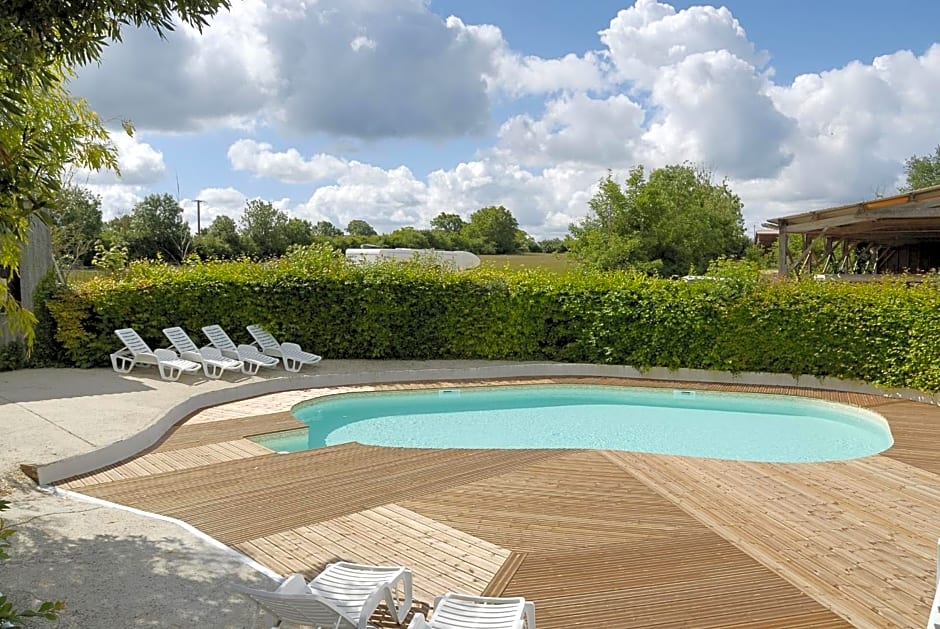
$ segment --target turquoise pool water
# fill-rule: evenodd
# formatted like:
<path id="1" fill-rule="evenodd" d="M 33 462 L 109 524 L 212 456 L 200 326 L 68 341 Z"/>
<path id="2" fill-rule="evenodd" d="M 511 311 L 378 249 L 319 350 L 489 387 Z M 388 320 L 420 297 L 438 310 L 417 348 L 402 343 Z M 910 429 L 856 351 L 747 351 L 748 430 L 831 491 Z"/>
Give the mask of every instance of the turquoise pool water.
<path id="1" fill-rule="evenodd" d="M 375 393 L 333 396 L 297 405 L 292 412 L 309 428 L 255 437 L 256 441 L 273 450 L 292 452 L 354 441 L 372 445 L 423 448 L 596 448 L 752 461 L 799 462 L 843 460 L 875 454 L 889 447 L 893 442 L 887 423 L 876 413 L 839 404 L 787 396 L 576 385 L 475 387 L 471 388 Z"/>

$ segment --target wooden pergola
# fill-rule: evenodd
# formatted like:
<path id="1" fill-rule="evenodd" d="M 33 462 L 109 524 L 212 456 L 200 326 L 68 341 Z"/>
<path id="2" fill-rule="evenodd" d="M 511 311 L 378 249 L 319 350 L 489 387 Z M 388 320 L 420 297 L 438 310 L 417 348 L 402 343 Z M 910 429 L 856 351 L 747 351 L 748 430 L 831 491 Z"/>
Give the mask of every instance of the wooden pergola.
<path id="1" fill-rule="evenodd" d="M 864 275 L 902 272 L 921 273 L 940 268 L 940 185 L 894 196 L 771 219 L 764 224 L 779 231 L 778 273 L 783 277 L 789 273 L 856 274 Z M 802 254 L 795 257 L 788 254 L 788 237 L 791 233 L 804 236 Z M 817 239 L 823 239 L 824 245 L 821 251 L 813 246 Z"/>

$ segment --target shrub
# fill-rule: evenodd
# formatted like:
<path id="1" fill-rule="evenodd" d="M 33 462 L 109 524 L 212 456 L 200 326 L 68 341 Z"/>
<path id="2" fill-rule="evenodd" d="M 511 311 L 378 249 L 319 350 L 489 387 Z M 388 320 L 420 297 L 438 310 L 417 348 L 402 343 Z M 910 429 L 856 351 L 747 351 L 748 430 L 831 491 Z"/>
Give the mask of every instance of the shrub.
<path id="1" fill-rule="evenodd" d="M 295 340 L 330 358 L 421 359 L 440 358 L 542 360 L 749 371 L 764 371 L 860 379 L 880 385 L 940 390 L 940 287 L 930 282 L 908 287 L 902 280 L 867 284 L 800 282 L 759 283 L 753 269 L 717 264 L 715 279 L 693 282 L 671 281 L 622 272 L 553 274 L 531 269 L 514 271 L 480 268 L 468 273 L 416 264 L 351 265 L 332 249 L 313 246 L 292 251 L 287 257 L 262 264 L 245 261 L 202 263 L 178 267 L 157 263 L 135 263 L 120 277 L 97 277 L 82 285 L 61 290 L 47 305 L 56 326 L 55 336 L 70 364 L 85 367 L 108 364 L 108 353 L 120 347 L 113 329 L 132 326 L 153 346 L 165 345 L 160 329 L 177 324 L 196 334 L 203 325 L 221 323 L 239 342 L 249 340 L 243 326 L 260 322 L 279 337 Z"/>
<path id="2" fill-rule="evenodd" d="M 12 341 L 0 346 L 0 371 L 9 371 L 23 368 L 27 365 L 26 352 L 26 348 L 23 342 L 19 341 Z"/>

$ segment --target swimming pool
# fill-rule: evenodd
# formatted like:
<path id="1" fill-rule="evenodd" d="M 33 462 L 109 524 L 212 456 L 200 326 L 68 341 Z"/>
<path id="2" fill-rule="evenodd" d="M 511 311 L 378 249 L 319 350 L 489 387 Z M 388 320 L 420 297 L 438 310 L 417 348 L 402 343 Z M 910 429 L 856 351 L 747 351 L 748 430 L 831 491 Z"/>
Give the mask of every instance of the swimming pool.
<path id="1" fill-rule="evenodd" d="M 894 443 L 886 420 L 871 411 L 830 402 L 790 396 L 604 386 L 564 385 L 523 385 L 387 392 L 331 396 L 300 404 L 292 412 L 309 428 L 253 437 L 255 441 L 275 451 L 291 452 L 355 441 L 362 444 L 418 448 L 576 448 L 607 449 L 737 460 L 776 462 L 814 462 L 851 459 L 876 454 Z"/>

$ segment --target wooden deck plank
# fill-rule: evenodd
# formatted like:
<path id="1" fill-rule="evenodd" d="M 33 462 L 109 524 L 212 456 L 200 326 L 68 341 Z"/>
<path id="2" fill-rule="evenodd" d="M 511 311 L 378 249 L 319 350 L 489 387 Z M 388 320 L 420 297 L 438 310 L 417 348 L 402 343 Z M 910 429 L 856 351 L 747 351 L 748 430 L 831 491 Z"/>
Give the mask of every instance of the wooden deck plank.
<path id="1" fill-rule="evenodd" d="M 940 499 L 921 498 L 917 509 L 897 508 L 905 496 L 894 486 L 898 463 L 885 457 L 870 457 L 846 463 L 790 465 L 747 463 L 609 452 L 606 456 L 620 463 L 678 505 L 756 559 L 858 626 L 885 627 L 907 627 L 920 625 L 934 593 L 935 541 L 940 533 L 940 523 L 924 515 L 940 512 Z M 937 481 L 930 473 L 909 466 L 911 483 Z M 849 486 L 844 482 L 850 475 L 856 480 Z"/>
<path id="2" fill-rule="evenodd" d="M 83 488 L 89 495 L 182 519 L 226 543 L 236 543 L 408 498 L 489 478 L 525 464 L 556 455 L 553 451 L 466 450 L 429 450 L 385 448 L 348 444 L 343 446 L 283 455 L 275 454 L 214 464 L 210 474 L 198 468 L 145 478 L 124 480 Z M 260 504 L 275 504 L 283 507 L 275 510 L 255 508 Z"/>
<path id="3" fill-rule="evenodd" d="M 263 563 L 274 563 L 286 572 L 300 572 L 311 578 L 329 562 L 340 560 L 377 564 L 410 566 L 413 570 L 415 596 L 419 601 L 430 604 L 435 596 L 447 591 L 459 591 L 472 594 L 480 594 L 510 555 L 510 551 L 473 537 L 464 532 L 434 523 L 420 515 L 394 505 L 388 505 L 238 544 L 236 548 Z M 389 535 L 390 526 L 394 531 L 395 535 Z M 413 522 L 413 527 L 401 526 Z"/>
<path id="4" fill-rule="evenodd" d="M 668 538 L 699 534 L 700 524 L 633 477 L 625 474 L 595 451 L 577 452 L 560 451 L 559 456 L 481 482 L 466 484 L 422 498 L 403 502 L 404 506 L 439 521 L 520 552 L 591 546 L 597 544 L 651 537 Z"/>
<path id="5" fill-rule="evenodd" d="M 631 543 L 555 552 L 529 553 L 502 592 L 505 596 L 524 596 L 536 601 L 538 625 L 554 627 L 614 627 L 626 629 L 648 627 L 791 627 L 800 626 L 845 627 L 849 624 L 706 528 L 698 538 L 688 537 L 678 540 L 649 539 Z"/>
<path id="6" fill-rule="evenodd" d="M 157 452 L 184 449 L 211 443 L 234 441 L 248 436 L 303 428 L 307 427 L 287 410 L 275 413 L 231 419 L 221 421 L 184 423 L 176 427 L 161 440 L 152 450 Z"/>
<path id="7" fill-rule="evenodd" d="M 237 460 L 273 454 L 267 448 L 244 439 L 231 442 L 212 443 L 168 451 L 152 451 L 93 473 L 71 478 L 57 485 L 65 489 L 81 489 L 91 491 L 92 486 L 107 485 L 111 483 L 143 478 L 150 478 L 156 475 L 211 465 L 228 461 Z"/>
<path id="8" fill-rule="evenodd" d="M 873 409 L 885 417 L 889 422 L 895 441 L 894 445 L 882 455 L 940 475 L 940 411 L 937 407 L 921 403 L 906 401 L 900 401 L 890 405 Z"/>

